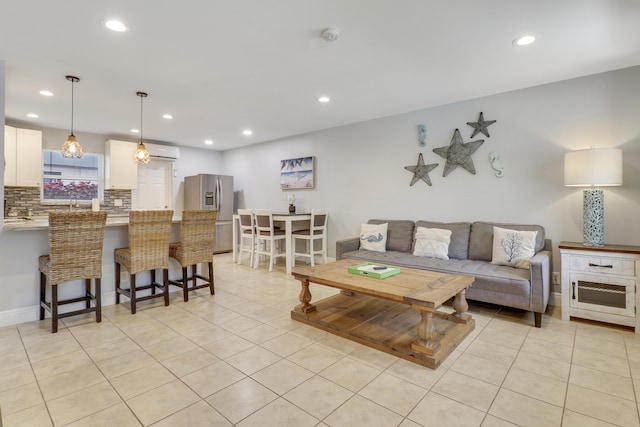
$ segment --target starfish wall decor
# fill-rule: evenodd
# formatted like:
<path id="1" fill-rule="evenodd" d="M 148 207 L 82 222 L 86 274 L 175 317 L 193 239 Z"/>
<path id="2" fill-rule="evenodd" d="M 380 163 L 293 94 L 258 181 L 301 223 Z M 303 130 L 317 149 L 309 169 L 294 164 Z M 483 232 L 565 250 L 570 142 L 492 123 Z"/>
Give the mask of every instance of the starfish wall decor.
<path id="1" fill-rule="evenodd" d="M 468 125 L 474 128 L 474 129 L 470 138 L 474 137 L 479 133 L 483 133 L 486 137 L 490 137 L 487 127 L 497 122 L 494 120 L 485 121 L 481 111 L 477 122 L 467 122 L 467 126 Z"/>
<path id="2" fill-rule="evenodd" d="M 412 186 L 419 180 L 423 180 L 428 186 L 432 185 L 431 181 L 428 175 L 429 172 L 434 169 L 439 165 L 438 163 L 425 165 L 422 153 L 419 153 L 418 163 L 414 166 L 405 166 L 404 168 L 409 171 L 414 173 L 414 174 L 410 183 L 410 186 Z"/>
<path id="3" fill-rule="evenodd" d="M 484 143 L 484 140 L 478 140 L 464 143 L 460 134 L 459 129 L 455 129 L 452 139 L 449 146 L 433 149 L 433 152 L 446 159 L 443 175 L 444 178 L 458 166 L 460 166 L 472 174 L 476 173 L 471 155 Z"/>

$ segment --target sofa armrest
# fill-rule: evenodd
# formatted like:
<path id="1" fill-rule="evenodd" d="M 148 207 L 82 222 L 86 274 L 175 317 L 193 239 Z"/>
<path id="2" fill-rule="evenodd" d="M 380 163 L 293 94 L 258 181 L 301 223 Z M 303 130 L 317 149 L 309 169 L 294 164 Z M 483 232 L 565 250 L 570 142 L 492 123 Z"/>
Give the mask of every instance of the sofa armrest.
<path id="1" fill-rule="evenodd" d="M 359 237 L 354 238 L 339 240 L 336 241 L 336 260 L 342 259 L 342 254 L 346 252 L 354 251 L 358 250 L 360 245 L 360 241 Z"/>
<path id="2" fill-rule="evenodd" d="M 551 278 L 551 259 L 552 251 L 543 250 L 534 255 L 530 261 L 531 289 L 531 310 L 538 313 L 545 313 L 549 300 L 552 281 Z"/>

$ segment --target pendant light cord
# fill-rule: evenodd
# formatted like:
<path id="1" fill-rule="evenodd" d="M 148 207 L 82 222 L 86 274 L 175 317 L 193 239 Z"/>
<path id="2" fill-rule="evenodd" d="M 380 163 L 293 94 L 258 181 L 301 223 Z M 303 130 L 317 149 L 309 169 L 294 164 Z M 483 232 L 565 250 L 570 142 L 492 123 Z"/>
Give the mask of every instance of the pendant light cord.
<path id="1" fill-rule="evenodd" d="M 71 116 L 71 135 L 73 135 L 73 127 L 74 109 L 74 81 L 75 80 L 71 79 L 72 91 L 72 97 Z"/>
<path id="2" fill-rule="evenodd" d="M 143 139 L 143 100 L 144 96 L 140 95 L 141 102 L 140 117 L 141 117 L 140 122 L 140 143 L 142 143 Z"/>

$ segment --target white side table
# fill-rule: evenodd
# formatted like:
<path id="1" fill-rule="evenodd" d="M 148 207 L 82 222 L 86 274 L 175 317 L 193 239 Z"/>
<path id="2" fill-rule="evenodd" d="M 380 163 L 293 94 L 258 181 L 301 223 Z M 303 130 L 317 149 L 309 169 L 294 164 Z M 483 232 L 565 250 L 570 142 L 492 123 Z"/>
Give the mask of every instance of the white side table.
<path id="1" fill-rule="evenodd" d="M 559 246 L 561 255 L 562 320 L 568 320 L 572 317 L 576 317 L 634 327 L 636 333 L 640 333 L 640 317 L 636 315 L 637 307 L 640 303 L 640 293 L 636 292 L 636 288 L 640 266 L 640 246 L 608 245 L 601 247 L 588 247 L 581 243 L 561 242 Z"/>

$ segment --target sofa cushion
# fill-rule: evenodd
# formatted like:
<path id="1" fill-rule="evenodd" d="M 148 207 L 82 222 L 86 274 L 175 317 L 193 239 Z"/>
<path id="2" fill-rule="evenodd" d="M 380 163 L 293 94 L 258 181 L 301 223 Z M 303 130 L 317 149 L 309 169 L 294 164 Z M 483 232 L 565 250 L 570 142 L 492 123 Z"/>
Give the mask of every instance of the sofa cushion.
<path id="1" fill-rule="evenodd" d="M 521 231 L 494 227 L 493 247 L 491 264 L 502 265 L 525 269 L 529 270 L 530 260 L 535 254 L 535 239 L 538 231 Z"/>
<path id="2" fill-rule="evenodd" d="M 414 222 L 410 220 L 388 220 L 372 219 L 367 222 L 370 224 L 379 224 L 388 223 L 386 249 L 390 251 L 397 251 L 411 253 L 414 230 Z"/>
<path id="3" fill-rule="evenodd" d="M 535 252 L 537 253 L 544 248 L 545 240 L 545 236 L 544 227 L 537 225 L 529 225 L 502 223 L 480 222 L 474 222 L 471 227 L 469 242 L 468 258 L 475 260 L 491 261 L 492 257 L 493 241 L 493 227 L 496 226 L 501 228 L 525 231 L 537 231 L 535 246 Z"/>
<path id="4" fill-rule="evenodd" d="M 435 228 L 417 227 L 415 233 L 413 255 L 416 256 L 422 256 L 447 260 L 449 259 L 448 252 L 451 236 L 451 230 L 441 229 Z"/>
<path id="5" fill-rule="evenodd" d="M 382 252 L 386 252 L 387 232 L 387 223 L 381 224 L 361 224 L 360 243 L 360 248 L 372 251 Z"/>
<path id="6" fill-rule="evenodd" d="M 449 246 L 448 254 L 449 258 L 458 259 L 468 259 L 469 238 L 471 227 L 471 223 L 467 222 L 461 222 L 445 223 L 426 221 L 417 221 L 415 225 L 416 227 L 435 228 L 451 230 L 451 240 Z"/>

